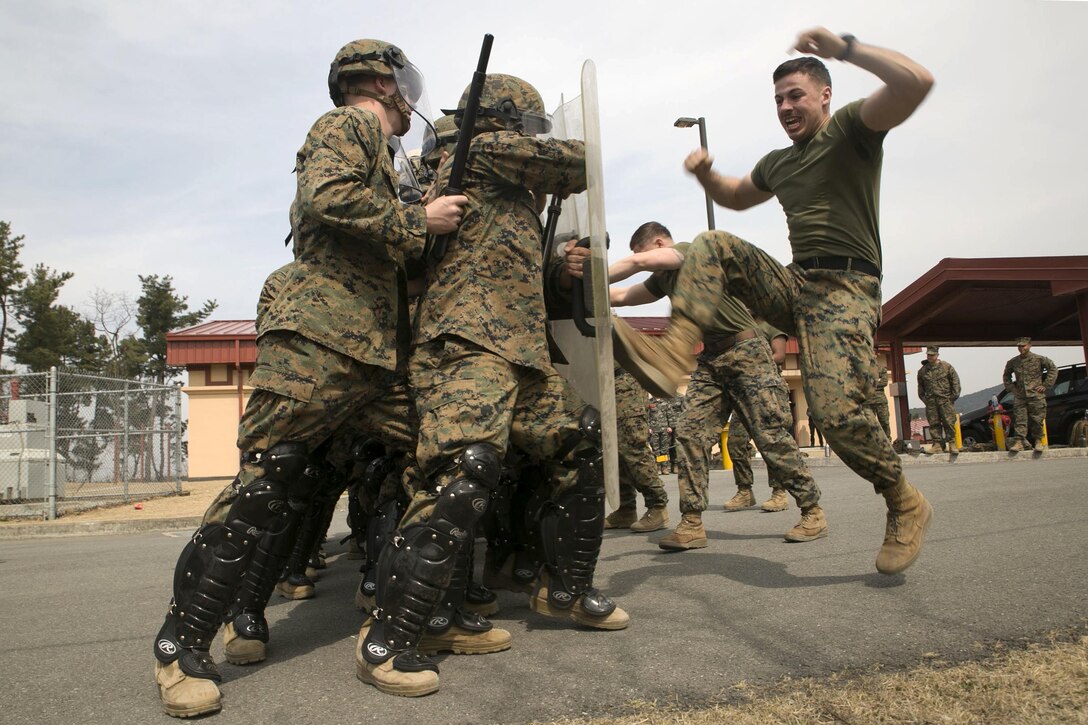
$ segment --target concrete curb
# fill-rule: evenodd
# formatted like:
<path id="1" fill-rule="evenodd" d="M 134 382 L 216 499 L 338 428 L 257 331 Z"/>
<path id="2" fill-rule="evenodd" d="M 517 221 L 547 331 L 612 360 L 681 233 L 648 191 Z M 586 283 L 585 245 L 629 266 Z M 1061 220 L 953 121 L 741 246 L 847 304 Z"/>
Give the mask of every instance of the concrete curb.
<path id="1" fill-rule="evenodd" d="M 194 530 L 203 521 L 201 516 L 136 520 L 108 520 L 94 521 L 21 524 L 0 527 L 0 540 L 14 540 L 27 538 L 79 536 L 140 533 L 159 531 Z"/>
<path id="2" fill-rule="evenodd" d="M 958 465 L 1000 462 L 1014 463 L 1073 458 L 1088 458 L 1088 448 L 1055 448 L 1037 454 L 1032 451 L 1013 453 L 1004 451 L 966 452 L 953 456 L 947 453 L 935 454 L 901 454 L 900 459 L 904 466 L 923 465 Z M 817 468 L 835 466 L 845 466 L 842 460 L 833 454 L 829 457 L 811 454 L 803 460 L 809 468 Z M 757 456 L 751 460 L 753 468 L 766 467 L 762 458 Z"/>

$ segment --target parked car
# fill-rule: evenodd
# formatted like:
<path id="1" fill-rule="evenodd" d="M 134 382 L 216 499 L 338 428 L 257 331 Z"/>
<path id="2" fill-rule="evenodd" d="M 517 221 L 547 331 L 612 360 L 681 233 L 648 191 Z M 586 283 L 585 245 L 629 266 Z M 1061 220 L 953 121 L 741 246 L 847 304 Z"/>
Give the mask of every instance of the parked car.
<path id="1" fill-rule="evenodd" d="M 1084 363 L 1059 367 L 1057 380 L 1054 386 L 1046 391 L 1047 407 L 1046 421 L 1049 444 L 1070 444 L 1074 425 L 1085 418 L 1085 413 L 1088 408 L 1088 377 Z M 964 446 L 969 446 L 978 443 L 991 443 L 993 438 L 990 420 L 991 408 L 987 406 L 961 415 L 960 422 Z M 1009 415 L 1013 416 L 1013 395 L 1007 391 L 1002 391 L 998 396 L 998 402 Z"/>

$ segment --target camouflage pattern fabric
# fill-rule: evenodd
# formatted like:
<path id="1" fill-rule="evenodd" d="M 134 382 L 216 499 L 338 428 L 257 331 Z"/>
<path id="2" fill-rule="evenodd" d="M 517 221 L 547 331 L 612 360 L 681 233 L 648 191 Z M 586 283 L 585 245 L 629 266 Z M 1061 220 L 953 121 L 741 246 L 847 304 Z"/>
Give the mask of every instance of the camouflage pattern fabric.
<path id="1" fill-rule="evenodd" d="M 423 207 L 403 205 L 397 195 L 399 181 L 377 115 L 359 107 L 342 107 L 326 113 L 315 122 L 296 158 L 297 194 L 290 211 L 296 260 L 280 294 L 270 304 L 261 331 L 290 330 L 352 359 L 392 371 L 398 363 L 397 332 L 398 321 L 407 322 L 406 294 L 401 269 L 404 261 L 422 256 L 426 233 L 426 213 Z"/>
<path id="2" fill-rule="evenodd" d="M 545 140 L 508 131 L 482 133 L 472 140 L 463 191 L 469 200 L 456 236 L 450 240 L 445 257 L 428 274 L 427 290 L 419 306 L 419 321 L 416 339 L 419 345 L 450 334 L 492 351 L 513 364 L 545 371 L 551 369 L 545 330 L 546 316 L 543 294 L 542 227 L 531 193 L 568 195 L 586 189 L 584 145 L 579 141 Z M 453 159 L 441 167 L 435 189 L 446 187 Z"/>
<path id="3" fill-rule="evenodd" d="M 615 394 L 618 436 L 618 448 L 620 468 L 620 507 L 632 507 L 636 505 L 636 491 L 642 493 L 646 508 L 668 505 L 668 497 L 658 473 L 658 468 L 649 444 L 649 428 L 646 403 L 647 393 L 629 373 L 618 366 L 615 371 Z"/>
<path id="4" fill-rule="evenodd" d="M 254 389 L 239 425 L 238 446 L 242 453 L 262 452 L 282 442 L 303 443 L 312 452 L 350 420 L 354 428 L 380 440 L 392 449 L 410 450 L 414 448 L 417 427 L 415 409 L 404 377 L 378 367 L 364 364 L 294 333 L 277 331 L 265 334 L 258 341 L 256 368 L 248 382 Z M 263 466 L 244 462 L 235 481 L 222 492 L 206 513 L 206 521 L 221 521 L 241 488 L 264 475 Z"/>
<path id="5" fill-rule="evenodd" d="M 675 397 L 664 401 L 667 423 L 672 430 L 667 433 L 670 460 L 675 466 L 676 456 L 675 451 L 677 430 L 685 409 L 687 402 L 686 396 L 679 395 Z"/>
<path id="6" fill-rule="evenodd" d="M 890 419 L 888 401 L 885 395 L 885 390 L 888 384 L 888 369 L 880 363 L 878 358 L 874 356 L 874 377 L 875 381 L 866 404 L 872 410 L 885 434 L 890 440 L 891 436 Z"/>
<path id="7" fill-rule="evenodd" d="M 1008 360 L 1003 373 L 1003 381 L 1005 388 L 1013 393 L 1013 437 L 1024 441 L 1028 435 L 1036 442 L 1041 439 L 1046 413 L 1046 399 L 1045 392 L 1038 392 L 1033 389 L 1039 386 L 1050 389 L 1057 380 L 1057 367 L 1050 358 L 1029 351 Z"/>
<path id="8" fill-rule="evenodd" d="M 878 492 L 894 486 L 903 478 L 902 465 L 874 414 L 865 405 L 873 385 L 874 352 L 873 339 L 880 315 L 880 279 L 857 271 L 805 270 L 795 264 L 785 266 L 760 249 L 726 232 L 712 231 L 701 234 L 690 248 L 673 301 L 673 315 L 688 318 L 697 325 L 713 317 L 715 300 L 727 292 L 745 302 L 756 315 L 797 338 L 800 350 L 799 363 L 805 392 L 813 419 L 834 451 L 853 471 L 873 484 Z"/>
<path id="9" fill-rule="evenodd" d="M 924 359 L 918 374 L 918 394 L 925 406 L 932 439 L 943 443 L 954 440 L 956 414 L 953 402 L 959 397 L 961 391 L 959 377 L 952 365 L 940 359 L 934 362 Z"/>
<path id="10" fill-rule="evenodd" d="M 648 421 L 650 432 L 650 443 L 655 462 L 662 456 L 668 456 L 670 443 L 672 434 L 667 430 L 670 426 L 667 409 L 666 401 L 662 399 L 654 399 L 647 405 Z M 659 471 L 668 471 L 668 462 L 657 463 Z"/>
<path id="11" fill-rule="evenodd" d="M 754 484 L 754 476 L 751 461 L 753 455 L 752 440 L 747 428 L 735 410 L 729 422 L 729 433 L 727 443 L 727 449 L 732 462 L 734 482 L 738 489 L 743 488 L 752 488 Z M 776 482 L 771 471 L 768 471 L 768 485 L 773 489 L 786 487 Z"/>
<path id="12" fill-rule="evenodd" d="M 933 362 L 924 359 L 918 374 L 918 396 L 924 401 L 931 398 L 943 398 L 954 401 L 959 398 L 961 390 L 959 377 L 953 366 L 944 360 Z"/>
<path id="13" fill-rule="evenodd" d="M 751 465 L 752 451 L 752 439 L 746 427 L 735 412 L 730 418 L 727 445 L 727 451 L 732 462 L 732 468 L 734 480 L 738 489 L 744 488 L 749 489 L 754 486 L 754 473 Z"/>
<path id="14" fill-rule="evenodd" d="M 734 409 L 747 426 L 763 456 L 773 480 L 782 482 L 803 510 L 818 503 L 820 493 L 789 431 L 791 422 L 785 385 L 772 359 L 769 344 L 761 335 L 742 341 L 715 356 L 701 355 L 687 390 L 687 401 L 677 431 L 678 480 L 681 513 L 705 511 L 708 503 L 710 451 Z"/>
<path id="15" fill-rule="evenodd" d="M 586 405 L 554 368 L 546 371 L 511 364 L 501 356 L 470 341 L 447 336 L 416 347 L 408 369 L 419 415 L 419 440 L 416 455 L 421 472 L 430 485 L 415 494 L 401 525 L 428 521 L 436 499 L 435 487 L 445 486 L 463 474 L 455 463 L 468 445 L 485 442 L 495 447 L 503 458 L 511 444 L 529 460 L 549 470 L 553 498 L 576 483 L 575 456 L 593 446 L 581 433 L 577 422 Z M 566 452 L 562 460 L 555 460 L 558 454 Z"/>

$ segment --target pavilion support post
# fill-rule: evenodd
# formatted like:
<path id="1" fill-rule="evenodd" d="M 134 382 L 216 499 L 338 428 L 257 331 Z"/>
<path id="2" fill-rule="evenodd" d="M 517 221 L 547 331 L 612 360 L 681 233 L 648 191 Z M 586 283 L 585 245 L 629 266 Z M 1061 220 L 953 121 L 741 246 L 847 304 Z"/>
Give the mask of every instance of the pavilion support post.
<path id="1" fill-rule="evenodd" d="M 904 346 L 902 340 L 893 340 L 891 344 L 890 360 L 889 360 L 894 388 L 896 421 L 899 438 L 903 440 L 910 440 L 911 436 L 909 410 L 909 405 L 906 386 L 906 375 L 904 353 Z"/>
<path id="2" fill-rule="evenodd" d="M 1079 327 L 1085 361 L 1088 365 L 1088 292 L 1083 292 L 1078 294 L 1076 298 L 1079 321 Z"/>

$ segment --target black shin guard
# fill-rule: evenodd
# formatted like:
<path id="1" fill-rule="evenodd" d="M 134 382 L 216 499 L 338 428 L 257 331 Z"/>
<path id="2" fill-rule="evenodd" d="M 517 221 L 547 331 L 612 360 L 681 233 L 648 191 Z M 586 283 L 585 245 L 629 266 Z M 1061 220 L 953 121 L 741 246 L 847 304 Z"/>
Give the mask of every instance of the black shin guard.
<path id="1" fill-rule="evenodd" d="M 304 445 L 295 443 L 282 443 L 250 459 L 265 468 L 265 476 L 242 487 L 227 513 L 225 522 L 204 524 L 187 545 L 179 558 L 174 577 L 174 595 L 164 624 L 155 640 L 155 657 L 164 664 L 177 661 L 185 673 L 195 677 L 218 679 L 218 673 L 207 651 L 241 584 L 246 571 L 266 532 L 286 527 L 294 500 L 304 493 L 305 486 L 299 485 L 306 458 Z"/>
<path id="2" fill-rule="evenodd" d="M 363 576 L 360 583 L 360 592 L 365 596 L 371 598 L 376 597 L 378 586 L 378 561 L 383 548 L 396 530 L 404 510 L 396 500 L 389 500 L 379 505 L 377 514 L 369 518 L 366 523 L 366 560 L 361 569 Z"/>
<path id="3" fill-rule="evenodd" d="M 592 587 L 593 579 L 603 536 L 604 512 L 603 508 L 604 498 L 600 453 L 588 449 L 578 456 L 578 473 L 575 485 L 544 507 L 540 522 L 541 545 L 544 555 L 549 584 L 548 600 L 551 605 L 561 609 L 569 608 L 578 597 L 582 597 L 582 606 L 589 614 L 605 616 L 615 609 L 615 603 Z"/>
<path id="4" fill-rule="evenodd" d="M 459 549 L 454 558 L 454 564 L 449 583 L 437 607 L 427 623 L 428 632 L 434 634 L 444 633 L 452 626 L 456 625 L 464 629 L 475 631 L 488 631 L 494 626 L 481 615 L 461 609 L 466 597 L 471 575 L 472 550 L 475 543 L 474 537 L 470 536 Z"/>
<path id="5" fill-rule="evenodd" d="M 466 475 L 441 489 L 428 523 L 409 524 L 383 548 L 378 564 L 377 609 L 363 649 L 363 656 L 372 664 L 379 664 L 401 653 L 414 649 L 450 584 L 461 548 L 472 543 L 472 534 L 478 521 L 487 509 L 490 489 L 497 485 L 500 469 L 499 456 L 493 447 L 485 444 L 475 444 L 467 448 L 457 463 Z"/>

